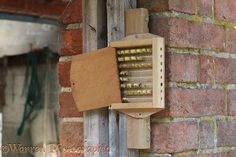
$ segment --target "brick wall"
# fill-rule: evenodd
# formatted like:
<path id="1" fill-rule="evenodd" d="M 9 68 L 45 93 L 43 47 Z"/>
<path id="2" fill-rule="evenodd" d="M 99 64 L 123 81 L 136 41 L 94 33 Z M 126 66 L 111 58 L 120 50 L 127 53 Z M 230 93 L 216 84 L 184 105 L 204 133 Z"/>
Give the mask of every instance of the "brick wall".
<path id="1" fill-rule="evenodd" d="M 166 41 L 166 80 L 167 84 L 166 101 L 166 109 L 160 113 L 155 114 L 152 118 L 152 146 L 151 150 L 141 152 L 141 156 L 180 157 L 231 157 L 236 156 L 236 98 L 236 45 L 236 0 L 169 0 L 139 0 L 139 7 L 144 7 L 149 9 L 150 13 L 150 29 L 152 33 L 165 37 Z"/>
<path id="2" fill-rule="evenodd" d="M 140 156 L 177 157 L 232 157 L 236 156 L 236 71 L 236 48 L 235 44 L 236 36 L 236 0 L 138 0 L 139 7 L 144 7 L 149 9 L 150 13 L 150 29 L 152 33 L 165 37 L 166 41 L 166 81 L 167 85 L 166 100 L 166 109 L 160 113 L 156 114 L 151 118 L 152 124 L 152 148 L 146 151 L 142 151 Z M 59 81 L 62 87 L 60 95 L 60 116 L 62 117 L 60 141 L 62 145 L 69 146 L 81 146 L 83 137 L 83 126 L 82 113 L 77 112 L 71 93 L 69 78 L 69 73 L 71 60 L 71 56 L 82 52 L 82 31 L 81 27 L 82 17 L 82 9 L 81 0 L 73 0 L 68 6 L 62 15 L 60 20 L 64 27 L 61 36 L 62 40 L 60 54 L 60 61 L 58 65 L 59 75 Z M 78 156 L 83 155 L 74 153 L 64 152 L 62 157 Z"/>
<path id="3" fill-rule="evenodd" d="M 66 3 L 61 0 L 1 0 L 0 3 L 0 11 L 3 12 L 11 13 L 24 14 L 36 16 L 49 17 L 53 17 L 57 18 L 62 13 L 66 6 Z"/>
<path id="4" fill-rule="evenodd" d="M 81 26 L 82 20 L 82 0 L 74 0 L 69 3 L 67 7 L 62 14 L 60 18 L 60 23 L 65 27 L 61 33 L 61 47 L 59 52 L 60 58 L 58 65 L 58 72 L 59 82 L 61 86 L 61 93 L 59 94 L 60 110 L 60 116 L 62 119 L 60 126 L 60 143 L 62 146 L 71 148 L 76 147 L 83 146 L 83 117 L 82 119 L 83 114 L 78 112 L 77 107 L 76 109 L 75 103 L 72 97 L 70 81 L 70 72 L 71 56 L 77 54 L 82 53 L 82 30 Z M 74 151 L 62 151 L 61 157 L 71 157 L 84 156 Z"/>

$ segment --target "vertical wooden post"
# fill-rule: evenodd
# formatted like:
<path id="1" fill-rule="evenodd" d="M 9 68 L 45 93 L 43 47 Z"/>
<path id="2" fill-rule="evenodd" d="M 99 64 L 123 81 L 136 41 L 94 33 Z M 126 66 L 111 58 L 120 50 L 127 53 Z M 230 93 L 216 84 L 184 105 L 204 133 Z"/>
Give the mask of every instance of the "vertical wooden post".
<path id="1" fill-rule="evenodd" d="M 105 0 L 83 0 L 83 48 L 84 52 L 95 50 L 102 47 L 106 47 L 107 42 L 106 37 L 106 4 Z M 100 110 L 89 111 L 84 113 L 84 140 L 85 152 L 84 157 L 108 157 L 110 153 L 106 152 L 100 152 L 98 149 L 96 152 L 86 151 L 86 147 L 96 147 L 102 145 L 108 146 L 108 109 L 98 109 Z"/>
<path id="2" fill-rule="evenodd" d="M 127 147 L 127 142 L 126 144 L 127 138 L 126 134 L 127 126 L 126 117 L 124 114 L 115 112 L 116 111 L 109 111 L 109 149 L 110 147 L 109 157 L 137 157 L 138 155 L 138 151 L 136 150 L 128 150 Z M 136 8 L 137 3 L 136 0 L 107 0 L 107 20 L 108 38 L 108 42 L 121 39 L 121 38 L 125 37 L 125 10 L 129 9 L 130 8 Z"/>

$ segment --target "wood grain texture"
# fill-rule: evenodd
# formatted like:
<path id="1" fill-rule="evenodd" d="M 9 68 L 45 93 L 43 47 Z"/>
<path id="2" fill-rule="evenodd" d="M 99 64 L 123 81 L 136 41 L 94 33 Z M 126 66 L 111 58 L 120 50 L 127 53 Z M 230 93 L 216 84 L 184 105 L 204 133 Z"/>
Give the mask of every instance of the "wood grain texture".
<path id="1" fill-rule="evenodd" d="M 148 18 L 149 20 L 148 10 L 143 8 L 138 8 L 140 9 L 134 9 L 126 11 L 125 16 L 125 23 L 126 21 L 125 27 L 126 35 L 140 34 L 147 33 L 149 32 L 148 25 Z"/>
<path id="2" fill-rule="evenodd" d="M 71 69 L 70 80 L 71 78 L 72 94 L 74 99 L 77 107 L 80 111 L 84 111 L 102 108 L 107 107 L 112 103 L 117 102 L 121 102 L 120 84 L 119 81 L 117 64 L 116 57 L 116 50 L 110 47 L 108 48 L 99 49 L 99 50 L 95 52 L 81 54 L 72 57 Z"/>
<path id="3" fill-rule="evenodd" d="M 97 50 L 99 48 L 106 47 L 106 35 L 102 35 L 106 30 L 106 8 L 105 0 L 83 0 L 83 51 L 85 52 Z M 84 112 L 84 147 L 96 147 L 100 145 L 109 146 L 108 137 L 108 109 L 99 109 L 96 110 Z M 104 152 L 98 151 L 94 152 L 84 151 L 84 157 L 108 157 L 110 152 Z"/>
<path id="4" fill-rule="evenodd" d="M 126 115 L 122 114 L 123 113 L 118 113 L 115 111 L 109 111 L 109 149 L 110 147 L 109 156 L 112 157 L 135 157 L 139 156 L 137 150 L 128 150 L 126 140 L 127 142 L 126 131 Z M 119 40 L 125 36 L 125 10 L 129 9 L 130 8 L 136 8 L 137 4 L 136 0 L 107 0 L 107 30 L 108 42 Z"/>

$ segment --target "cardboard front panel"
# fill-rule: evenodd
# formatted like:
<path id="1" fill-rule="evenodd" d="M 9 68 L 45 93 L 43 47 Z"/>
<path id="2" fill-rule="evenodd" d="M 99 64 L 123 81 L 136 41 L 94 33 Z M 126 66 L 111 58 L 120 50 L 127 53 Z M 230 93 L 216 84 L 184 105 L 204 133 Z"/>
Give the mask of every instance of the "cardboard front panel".
<path id="1" fill-rule="evenodd" d="M 117 64 L 116 57 L 116 52 L 115 48 L 105 48 L 94 52 L 77 55 L 72 58 L 71 70 L 70 81 L 71 79 L 72 93 L 73 97 L 79 111 L 83 111 L 96 109 L 109 106 L 113 103 L 120 103 L 121 101 L 120 85 L 119 81 Z"/>

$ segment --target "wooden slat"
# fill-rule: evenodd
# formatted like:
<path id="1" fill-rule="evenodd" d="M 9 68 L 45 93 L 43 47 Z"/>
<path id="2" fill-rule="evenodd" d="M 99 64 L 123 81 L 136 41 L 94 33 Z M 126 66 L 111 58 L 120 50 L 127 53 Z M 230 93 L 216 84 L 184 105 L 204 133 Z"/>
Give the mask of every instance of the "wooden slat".
<path id="1" fill-rule="evenodd" d="M 153 103 L 154 107 L 158 107 L 163 108 L 165 107 L 165 47 L 164 38 L 155 38 L 153 41 L 153 51 L 157 51 L 157 53 L 153 53 L 153 67 L 156 67 L 154 68 L 153 69 Z"/>
<path id="2" fill-rule="evenodd" d="M 107 46 L 106 45 L 106 40 L 105 35 L 101 35 L 106 31 L 106 21 L 105 14 L 106 8 L 105 0 L 83 0 L 83 48 L 84 52 L 96 50 L 99 48 Z M 98 146 L 102 144 L 108 146 L 108 113 L 107 109 L 98 109 L 100 110 L 96 110 L 85 112 L 84 115 L 84 146 L 86 147 L 90 146 L 94 147 Z M 84 156 L 87 157 L 108 157 L 110 153 L 106 152 L 98 152 L 100 151 L 92 152 L 86 152 L 86 150 Z"/>
<path id="3" fill-rule="evenodd" d="M 126 48 L 140 46 L 140 47 L 145 46 L 152 45 L 152 39 L 140 39 L 136 40 L 135 39 L 131 40 L 128 40 L 111 42 L 110 45 L 111 47 L 120 48 Z"/>
<path id="4" fill-rule="evenodd" d="M 126 26 L 125 24 L 126 30 L 126 35 L 138 34 L 145 33 L 149 32 L 148 27 L 148 10 L 143 8 L 137 8 L 139 9 L 134 9 L 126 11 Z"/>
<path id="5" fill-rule="evenodd" d="M 149 116 L 145 118 L 139 119 L 140 118 L 135 118 L 127 116 L 128 120 L 127 121 L 127 135 L 128 133 L 127 140 L 128 138 L 127 143 L 128 148 L 133 148 L 138 149 L 136 148 L 143 149 L 149 149 L 150 147 L 150 116 Z"/>
<path id="6" fill-rule="evenodd" d="M 145 118 L 137 119 L 133 117 L 127 116 L 127 121 L 126 119 L 127 127 L 127 147 L 132 149 L 145 149 L 150 148 L 150 116 L 149 116 Z M 149 32 L 148 27 L 148 22 L 145 20 L 145 16 L 148 16 L 148 12 L 147 9 L 140 9 L 138 10 L 134 9 L 136 10 L 131 10 L 126 13 L 126 35 L 131 35 L 135 33 L 138 34 L 144 33 L 148 33 Z M 153 45 L 152 44 L 152 40 L 151 38 L 149 39 L 141 39 L 138 41 L 133 42 L 133 40 L 127 40 L 130 42 L 125 41 L 125 45 L 127 48 L 127 44 L 132 44 L 133 47 L 137 43 L 141 46 Z M 132 116 L 138 116 L 143 114 L 141 113 L 137 114 Z M 141 26 L 132 26 L 134 25 L 143 25 Z M 131 114 L 129 112 L 125 112 L 129 115 Z M 142 112 L 145 112 L 144 108 Z M 148 104 L 144 104 L 147 105 L 148 107 Z"/>
<path id="7" fill-rule="evenodd" d="M 72 57 L 71 70 L 70 78 L 71 82 L 72 94 L 74 99 L 76 103 L 77 108 L 81 111 L 86 111 L 90 110 L 103 108 L 107 107 L 112 103 L 117 102 L 121 102 L 121 96 L 119 78 L 117 74 L 118 72 L 116 58 L 116 50 L 113 48 L 107 47 L 109 48 L 104 48 L 100 49 L 95 52 L 81 54 Z"/>
<path id="8" fill-rule="evenodd" d="M 126 120 L 126 115 L 113 111 L 109 111 L 109 149 L 110 147 L 109 157 L 137 157 L 138 155 L 138 151 L 136 150 L 128 150 L 126 140 L 127 142 L 126 129 L 127 131 Z M 125 22 L 124 24 L 125 18 L 124 11 L 128 9 L 129 8 L 135 8 L 136 6 L 136 0 L 107 0 L 107 20 L 108 38 L 108 42 L 118 40 L 124 37 L 125 35 Z"/>

